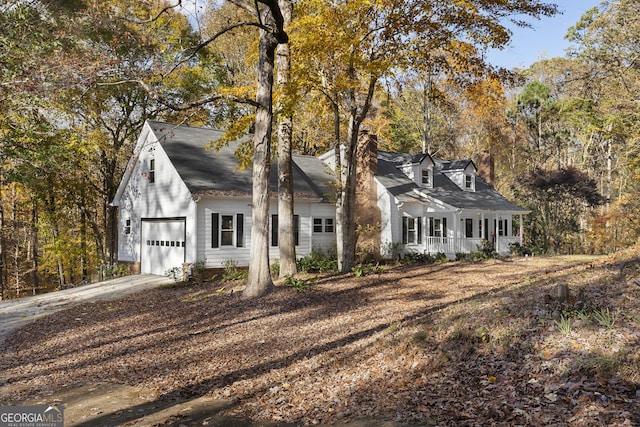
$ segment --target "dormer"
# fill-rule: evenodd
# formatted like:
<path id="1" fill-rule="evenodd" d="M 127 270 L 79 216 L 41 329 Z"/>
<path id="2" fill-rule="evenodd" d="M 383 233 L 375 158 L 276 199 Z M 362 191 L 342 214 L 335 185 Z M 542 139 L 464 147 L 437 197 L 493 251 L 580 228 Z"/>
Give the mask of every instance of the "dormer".
<path id="1" fill-rule="evenodd" d="M 418 154 L 412 158 L 409 162 L 404 163 L 400 167 L 404 174 L 414 181 L 419 187 L 426 188 L 433 188 L 433 172 L 435 164 L 432 158 L 427 154 Z"/>
<path id="2" fill-rule="evenodd" d="M 463 191 L 476 192 L 476 179 L 477 169 L 474 163 L 468 159 L 464 161 L 451 161 L 443 162 L 442 168 L 442 172 Z"/>

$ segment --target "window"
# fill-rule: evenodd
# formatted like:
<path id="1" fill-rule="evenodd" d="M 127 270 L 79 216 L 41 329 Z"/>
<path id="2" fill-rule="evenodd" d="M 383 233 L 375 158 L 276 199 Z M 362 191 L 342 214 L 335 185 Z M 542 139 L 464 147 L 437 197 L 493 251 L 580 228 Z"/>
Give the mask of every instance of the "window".
<path id="1" fill-rule="evenodd" d="M 220 215 L 220 242 L 221 246 L 233 246 L 234 224 L 234 219 L 233 215 Z"/>
<path id="2" fill-rule="evenodd" d="M 431 185 L 431 171 L 428 169 L 422 169 L 422 184 L 427 187 L 430 187 Z"/>
<path id="3" fill-rule="evenodd" d="M 422 217 L 403 217 L 403 244 L 422 244 Z"/>
<path id="4" fill-rule="evenodd" d="M 243 247 L 244 239 L 244 214 L 229 214 L 211 213 L 211 220 L 212 225 L 211 246 L 213 248 L 218 248 L 221 246 L 230 246 Z"/>
<path id="5" fill-rule="evenodd" d="M 279 233 L 278 226 L 279 228 L 278 221 L 278 215 L 272 215 L 271 220 L 271 246 L 278 246 L 278 239 Z M 295 246 L 299 246 L 299 215 L 294 215 L 294 225 L 293 223 L 294 231 L 294 241 Z"/>
<path id="6" fill-rule="evenodd" d="M 500 219 L 498 222 L 498 235 L 501 236 L 507 236 L 507 228 L 508 224 L 506 219 L 504 220 Z"/>
<path id="7" fill-rule="evenodd" d="M 334 231 L 334 222 L 333 218 L 325 218 L 325 232 L 328 233 L 333 233 Z"/>
<path id="8" fill-rule="evenodd" d="M 447 229 L 446 218 L 438 218 L 430 217 L 429 224 L 429 237 L 446 237 L 447 233 Z"/>
<path id="9" fill-rule="evenodd" d="M 128 235 L 129 234 L 131 233 L 131 219 L 126 219 L 125 221 L 124 230 L 124 234 Z"/>
<path id="10" fill-rule="evenodd" d="M 154 183 L 155 179 L 155 159 L 150 159 L 149 162 L 149 176 L 148 174 L 149 181 L 150 183 Z"/>
<path id="11" fill-rule="evenodd" d="M 335 230 L 334 218 L 313 218 L 313 233 L 333 233 Z"/>
<path id="12" fill-rule="evenodd" d="M 465 177 L 465 188 L 468 189 L 473 189 L 473 175 L 469 174 L 466 174 Z"/>
<path id="13" fill-rule="evenodd" d="M 465 237 L 468 238 L 472 238 L 473 236 L 473 219 L 469 218 L 465 219 Z"/>

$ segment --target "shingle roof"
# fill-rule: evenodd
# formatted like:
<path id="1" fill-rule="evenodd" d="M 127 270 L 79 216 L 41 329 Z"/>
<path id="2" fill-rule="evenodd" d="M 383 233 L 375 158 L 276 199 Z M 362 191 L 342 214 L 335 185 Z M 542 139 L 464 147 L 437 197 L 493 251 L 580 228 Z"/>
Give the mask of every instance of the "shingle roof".
<path id="1" fill-rule="evenodd" d="M 463 190 L 446 176 L 443 172 L 450 170 L 463 169 L 472 161 L 468 160 L 456 161 L 444 161 L 440 159 L 434 159 L 435 165 L 433 172 L 433 188 L 420 187 L 399 169 L 399 166 L 411 162 L 415 157 L 407 154 L 378 151 L 378 170 L 376 177 L 387 190 L 401 202 L 414 201 L 426 201 L 423 193 L 454 208 L 493 211 L 528 212 L 509 201 L 479 176 L 476 175 L 475 192 Z"/>
<path id="2" fill-rule="evenodd" d="M 153 121 L 148 121 L 149 125 L 176 169 L 192 194 L 226 194 L 247 195 L 252 193 L 252 167 L 241 170 L 235 152 L 240 143 L 248 141 L 250 137 L 244 137 L 225 146 L 216 151 L 205 147 L 222 138 L 224 131 Z M 320 159 L 310 156 L 294 156 L 293 176 L 294 194 L 298 197 L 308 197 L 328 199 L 327 195 L 331 192 L 331 183 L 334 179 Z M 274 162 L 271 167 L 270 180 L 270 191 L 277 191 L 277 166 Z"/>

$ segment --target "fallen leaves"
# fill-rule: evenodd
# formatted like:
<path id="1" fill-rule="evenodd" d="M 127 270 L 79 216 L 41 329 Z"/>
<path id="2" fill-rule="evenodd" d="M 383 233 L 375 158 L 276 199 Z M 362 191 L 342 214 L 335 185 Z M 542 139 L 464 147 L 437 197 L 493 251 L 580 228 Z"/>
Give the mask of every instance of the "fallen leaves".
<path id="1" fill-rule="evenodd" d="M 415 267 L 398 267 L 379 275 L 356 278 L 350 275 L 323 278 L 303 293 L 280 288 L 266 297 L 248 300 L 221 293 L 219 284 L 153 290 L 108 303 L 85 304 L 40 320 L 8 337 L 0 365 L 2 381 L 14 385 L 13 392 L 2 399 L 15 402 L 35 393 L 52 393 L 66 385 L 105 381 L 142 387 L 156 399 L 207 396 L 238 401 L 228 414 L 270 421 L 315 425 L 359 419 L 381 419 L 432 425 L 544 425 L 565 419 L 571 425 L 635 423 L 640 412 L 635 394 L 639 378 L 597 378 L 597 370 L 607 359 L 589 359 L 603 339 L 622 360 L 638 364 L 631 352 L 640 337 L 638 321 L 618 321 L 614 330 L 576 328 L 570 337 L 561 337 L 554 331 L 551 303 L 543 296 L 554 291 L 556 279 L 574 286 L 588 282 L 603 300 L 609 295 L 606 283 L 619 272 L 605 265 L 587 271 L 572 259 L 557 257 L 518 262 L 454 263 Z M 626 298 L 623 313 L 637 308 L 637 301 Z M 547 273 L 542 281 L 535 279 L 541 269 Z"/>

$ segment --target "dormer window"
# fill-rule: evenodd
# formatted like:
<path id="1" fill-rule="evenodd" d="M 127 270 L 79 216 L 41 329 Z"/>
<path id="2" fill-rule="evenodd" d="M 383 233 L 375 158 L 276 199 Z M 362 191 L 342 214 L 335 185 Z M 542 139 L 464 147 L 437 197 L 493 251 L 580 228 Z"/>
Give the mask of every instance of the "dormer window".
<path id="1" fill-rule="evenodd" d="M 421 174 L 422 178 L 421 182 L 423 187 L 432 187 L 432 173 L 431 169 L 422 169 L 422 170 Z"/>
<path id="2" fill-rule="evenodd" d="M 469 174 L 466 174 L 465 177 L 465 189 L 469 190 L 473 190 L 473 175 Z"/>

